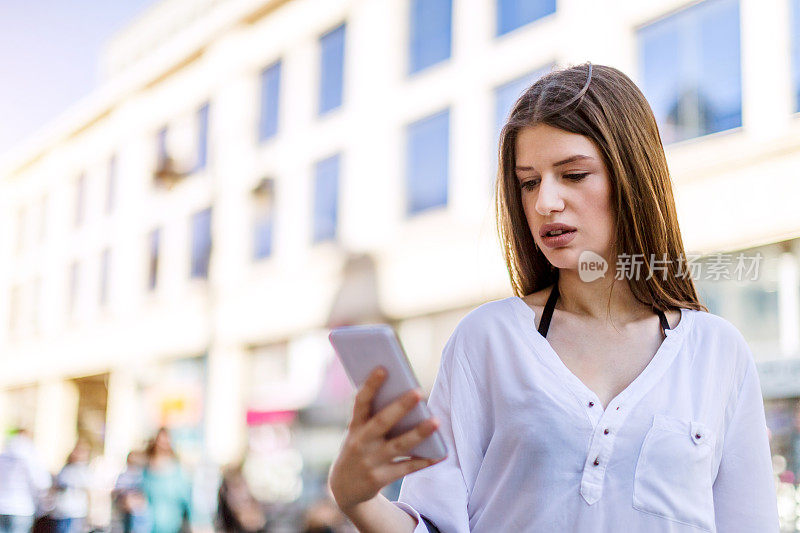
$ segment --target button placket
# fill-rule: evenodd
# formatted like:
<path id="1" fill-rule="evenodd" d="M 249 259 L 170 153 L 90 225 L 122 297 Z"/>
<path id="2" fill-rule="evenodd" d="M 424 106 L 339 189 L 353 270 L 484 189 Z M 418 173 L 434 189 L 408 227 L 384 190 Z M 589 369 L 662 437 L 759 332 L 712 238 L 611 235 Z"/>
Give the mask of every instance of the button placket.
<path id="1" fill-rule="evenodd" d="M 602 419 L 605 413 L 600 405 L 594 400 L 590 400 L 586 399 L 583 404 L 586 415 L 592 427 L 592 431 L 596 431 L 598 425 Z"/>
<path id="2" fill-rule="evenodd" d="M 606 466 L 612 453 L 616 434 L 613 428 L 618 428 L 625 416 L 618 405 L 613 408 L 603 412 L 596 422 L 592 440 L 587 455 L 582 481 L 582 493 L 585 499 L 591 504 L 598 500 L 601 495 Z"/>

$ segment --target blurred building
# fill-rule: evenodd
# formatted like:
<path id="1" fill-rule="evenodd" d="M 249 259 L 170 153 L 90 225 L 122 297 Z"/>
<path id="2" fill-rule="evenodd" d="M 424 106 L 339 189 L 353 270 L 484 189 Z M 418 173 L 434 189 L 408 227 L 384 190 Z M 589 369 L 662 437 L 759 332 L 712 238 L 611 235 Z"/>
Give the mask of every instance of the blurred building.
<path id="1" fill-rule="evenodd" d="M 442 347 L 460 318 L 479 304 L 512 294 L 495 234 L 493 193 L 498 131 L 514 100 L 529 83 L 553 67 L 589 61 L 617 66 L 641 86 L 657 115 L 671 168 L 686 247 L 712 266 L 739 254 L 763 256 L 756 281 L 697 280 L 710 310 L 731 320 L 742 331 L 759 361 L 774 445 L 799 470 L 800 394 L 800 118 L 800 0 L 625 1 L 613 3 L 569 0 L 163 0 L 115 36 L 102 60 L 104 82 L 92 95 L 11 153 L 0 166 L 0 325 L 0 427 L 28 426 L 53 469 L 81 433 L 116 465 L 160 425 L 169 425 L 184 458 L 225 463 L 246 455 L 252 468 L 271 473 L 256 490 L 266 499 L 291 500 L 310 487 L 319 487 L 348 417 L 351 389 L 326 339 L 330 326 L 377 321 L 395 325 L 425 388 L 432 384 Z"/>

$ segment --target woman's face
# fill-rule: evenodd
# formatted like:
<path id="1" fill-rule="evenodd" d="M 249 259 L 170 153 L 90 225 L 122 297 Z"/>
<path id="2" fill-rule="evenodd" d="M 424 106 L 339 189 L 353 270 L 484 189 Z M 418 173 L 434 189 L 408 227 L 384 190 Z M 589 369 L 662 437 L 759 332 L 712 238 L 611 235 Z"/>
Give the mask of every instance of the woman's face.
<path id="1" fill-rule="evenodd" d="M 516 142 L 516 172 L 526 219 L 535 242 L 552 265 L 560 269 L 577 269 L 580 254 L 586 250 L 591 250 L 606 259 L 612 272 L 616 262 L 611 257 L 614 234 L 614 214 L 610 199 L 611 183 L 600 152 L 591 140 L 581 135 L 567 132 L 544 124 L 540 124 L 520 130 Z M 543 225 L 553 223 L 562 223 L 576 229 L 568 243 L 554 243 L 542 236 Z"/>
<path id="2" fill-rule="evenodd" d="M 157 450 L 163 452 L 168 452 L 171 448 L 170 438 L 168 433 L 165 431 L 159 431 L 156 436 L 155 443 Z"/>

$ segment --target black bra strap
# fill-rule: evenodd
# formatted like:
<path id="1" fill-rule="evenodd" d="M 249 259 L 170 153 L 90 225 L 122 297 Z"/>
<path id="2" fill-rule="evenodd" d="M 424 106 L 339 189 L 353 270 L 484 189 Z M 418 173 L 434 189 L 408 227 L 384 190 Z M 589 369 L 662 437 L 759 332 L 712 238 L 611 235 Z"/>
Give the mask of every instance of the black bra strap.
<path id="1" fill-rule="evenodd" d="M 555 282 L 544 308 L 538 329 L 539 333 L 545 338 L 549 329 L 549 328 L 556 302 L 559 296 L 558 286 L 557 282 Z M 663 311 L 659 309 L 654 310 L 658 314 L 662 331 L 666 337 L 666 330 L 671 329 L 668 321 Z"/>
<path id="2" fill-rule="evenodd" d="M 543 311 L 542 317 L 539 324 L 538 331 L 544 337 L 546 337 L 549 327 L 556 302 L 559 296 L 557 280 L 554 284 Z"/>
<path id="3" fill-rule="evenodd" d="M 666 336 L 666 330 L 670 329 L 668 321 L 663 311 L 659 309 L 656 309 L 656 311 L 659 316 L 660 321 L 662 329 L 662 331 Z"/>

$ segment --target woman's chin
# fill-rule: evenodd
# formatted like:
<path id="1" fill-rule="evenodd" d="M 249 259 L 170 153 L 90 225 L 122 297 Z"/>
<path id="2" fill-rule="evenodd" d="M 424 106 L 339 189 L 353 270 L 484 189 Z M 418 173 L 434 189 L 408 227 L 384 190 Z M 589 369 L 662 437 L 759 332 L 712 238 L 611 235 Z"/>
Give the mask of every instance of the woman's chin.
<path id="1" fill-rule="evenodd" d="M 579 257 L 573 253 L 558 252 L 551 254 L 553 256 L 547 258 L 551 265 L 552 265 L 560 270 L 577 270 L 579 262 Z"/>

